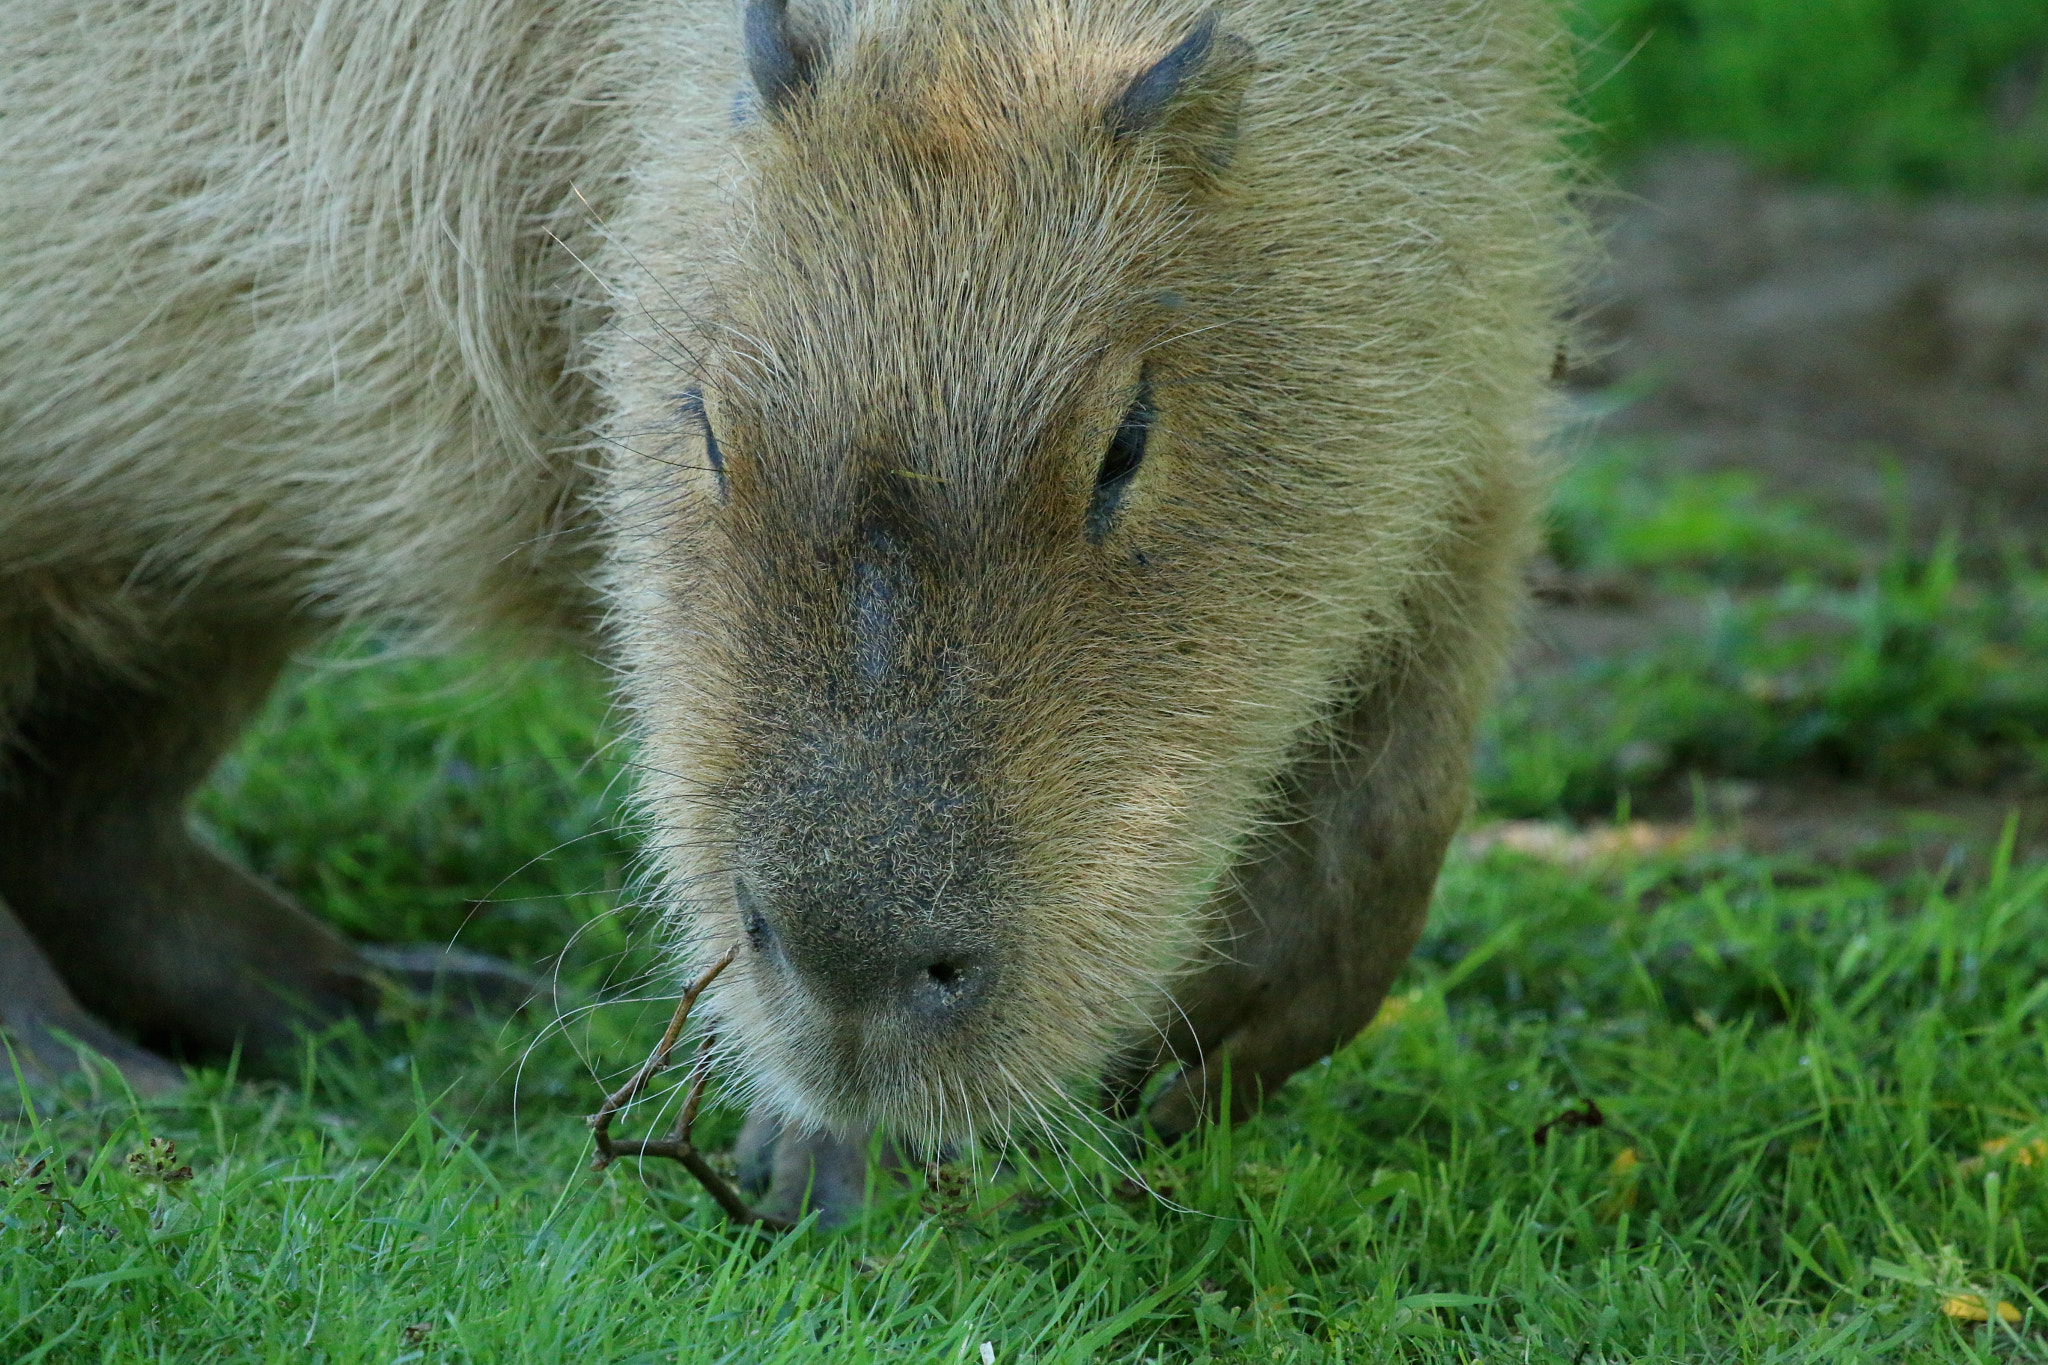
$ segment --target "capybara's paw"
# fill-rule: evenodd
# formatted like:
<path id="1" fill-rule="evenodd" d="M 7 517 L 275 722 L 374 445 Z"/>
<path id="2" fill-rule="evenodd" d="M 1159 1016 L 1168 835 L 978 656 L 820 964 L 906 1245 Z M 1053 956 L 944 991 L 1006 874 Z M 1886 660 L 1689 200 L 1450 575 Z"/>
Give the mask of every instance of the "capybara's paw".
<path id="1" fill-rule="evenodd" d="M 756 1199 L 758 1212 L 793 1222 L 813 1212 L 820 1227 L 840 1227 L 858 1217 L 869 1195 L 871 1134 L 862 1134 L 854 1141 L 822 1132 L 807 1132 L 764 1110 L 751 1112 L 736 1147 L 741 1189 Z M 872 1175 L 877 1182 L 900 1178 L 903 1165 L 893 1144 L 884 1140 Z"/>
<path id="2" fill-rule="evenodd" d="M 780 1117 L 767 1110 L 757 1109 L 749 1113 L 735 1144 L 734 1153 L 737 1167 L 736 1182 L 741 1192 L 751 1199 L 758 1199 L 769 1192 L 773 1182 L 776 1150 L 785 1125 Z"/>
<path id="3" fill-rule="evenodd" d="M 1171 1143 L 1179 1141 L 1212 1114 L 1212 1109 L 1204 1102 L 1185 1070 L 1172 1078 L 1162 1087 L 1145 1112 L 1145 1122 L 1162 1142 Z"/>
<path id="4" fill-rule="evenodd" d="M 24 1083 L 32 1092 L 83 1077 L 98 1090 L 106 1068 L 111 1067 L 130 1090 L 141 1096 L 158 1096 L 178 1089 L 185 1081 L 180 1068 L 120 1037 L 82 1008 L 4 903 L 0 903 L 0 1113 L 15 1109 L 22 1100 Z"/>
<path id="5" fill-rule="evenodd" d="M 158 1098 L 175 1093 L 185 1084 L 185 1074 L 177 1065 L 119 1037 L 87 1015 L 55 1021 L 20 1012 L 10 1003 L 0 1010 L 0 1116 L 21 1112 L 31 1104 L 42 1109 L 44 1096 L 82 1083 L 95 1099 L 126 1090 L 141 1098 Z"/>

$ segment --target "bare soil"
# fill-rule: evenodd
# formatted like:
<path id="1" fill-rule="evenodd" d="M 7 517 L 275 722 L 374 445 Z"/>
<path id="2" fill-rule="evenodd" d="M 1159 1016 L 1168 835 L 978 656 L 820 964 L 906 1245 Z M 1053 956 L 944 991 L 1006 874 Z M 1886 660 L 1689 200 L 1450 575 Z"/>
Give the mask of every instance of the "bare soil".
<path id="1" fill-rule="evenodd" d="M 1657 157 L 1604 207 L 1608 262 L 1586 293 L 1584 357 L 1569 373 L 1578 392 L 1631 397 L 1598 424 L 1602 433 L 1661 437 L 1674 459 L 1696 468 L 1740 467 L 1810 501 L 1845 529 L 1867 538 L 1886 535 L 1890 511 L 1886 468 L 1894 463 L 1904 480 L 1905 508 L 1923 534 L 1948 523 L 1977 540 L 2048 531 L 2048 201 L 1895 203 L 1782 184 L 1722 155 L 1690 151 Z"/>
<path id="2" fill-rule="evenodd" d="M 1901 515 L 1917 541 L 1951 529 L 1978 553 L 2048 540 L 2048 201 L 1891 203 L 1776 182 L 1721 154 L 1676 151 L 1653 160 L 1601 209 L 1610 256 L 1587 291 L 1580 346 L 1566 380 L 1590 417 L 1583 438 L 1646 437 L 1679 468 L 1750 470 L 1771 491 L 1796 498 L 1854 541 L 1881 548 Z M 2010 815 L 2017 817 L 2020 857 L 2048 856 L 2048 799 L 1972 791 L 1888 791 L 1791 774 L 1781 781 L 1707 783 L 1651 794 L 1643 814 L 1672 827 L 1702 815 L 1725 837 L 1755 850 L 1887 874 L 1981 869 Z M 1704 604 L 1634 584 L 1558 574 L 1540 575 L 1537 607 L 1517 668 L 1524 676 L 1629 653 L 1698 627 Z"/>

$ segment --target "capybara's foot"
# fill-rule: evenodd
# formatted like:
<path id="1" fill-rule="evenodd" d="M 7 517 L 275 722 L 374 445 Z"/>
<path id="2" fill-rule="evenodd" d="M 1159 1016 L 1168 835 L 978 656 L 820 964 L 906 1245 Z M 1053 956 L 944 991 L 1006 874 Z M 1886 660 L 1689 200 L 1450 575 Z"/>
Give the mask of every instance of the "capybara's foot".
<path id="1" fill-rule="evenodd" d="M 858 1216 L 870 1193 L 870 1135 L 864 1134 L 855 1142 L 822 1132 L 805 1132 L 763 1109 L 749 1114 L 736 1145 L 741 1190 L 757 1200 L 758 1212 L 794 1222 L 815 1211 L 819 1227 L 841 1227 Z M 904 1165 L 894 1144 L 885 1139 L 874 1171 L 882 1178 L 900 1177 Z"/>
<path id="2" fill-rule="evenodd" d="M 169 1062 L 121 1038 L 82 1007 L 4 902 L 0 902 L 0 1114 L 14 1108 L 21 1092 L 14 1072 L 32 1087 L 41 1082 L 62 1081 L 81 1072 L 93 1073 L 95 1061 L 110 1065 L 136 1095 L 155 1096 L 171 1092 L 183 1084 L 183 1073 Z"/>

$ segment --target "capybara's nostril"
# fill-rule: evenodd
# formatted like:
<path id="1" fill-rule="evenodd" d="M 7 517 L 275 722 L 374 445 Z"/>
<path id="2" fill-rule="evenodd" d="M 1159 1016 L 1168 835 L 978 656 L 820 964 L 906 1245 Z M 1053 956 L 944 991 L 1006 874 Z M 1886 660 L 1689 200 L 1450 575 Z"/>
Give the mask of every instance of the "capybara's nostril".
<path id="1" fill-rule="evenodd" d="M 933 960 L 928 960 L 920 972 L 905 973 L 907 987 L 904 1003 L 912 1014 L 934 1023 L 949 1021 L 967 1012 L 980 998 L 986 973 L 972 958 L 956 953 Z"/>

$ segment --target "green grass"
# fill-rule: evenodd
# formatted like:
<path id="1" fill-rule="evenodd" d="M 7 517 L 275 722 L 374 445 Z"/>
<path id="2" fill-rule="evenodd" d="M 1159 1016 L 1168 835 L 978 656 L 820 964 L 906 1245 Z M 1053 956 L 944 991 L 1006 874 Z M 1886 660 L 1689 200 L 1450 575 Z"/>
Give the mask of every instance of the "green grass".
<path id="1" fill-rule="evenodd" d="M 1863 552 L 1795 499 L 1766 493 L 1762 479 L 1747 470 L 1689 471 L 1669 468 L 1652 440 L 1608 440 L 1590 446 L 1574 456 L 1554 488 L 1548 513 L 1547 551 L 1567 571 L 1627 575 L 1680 591 L 1711 587 L 1752 587 L 1798 576 L 1853 581 L 1866 566 Z"/>
<path id="2" fill-rule="evenodd" d="M 731 1231 L 673 1167 L 591 1174 L 580 1120 L 598 1092 L 565 1035 L 442 1021 L 329 1040 L 293 1083 L 242 1083 L 212 1074 L 177 1104 L 82 1106 L 12 1134 L 0 1215 L 0 1356 L 21 1360 L 956 1361 L 990 1341 L 999 1361 L 2048 1360 L 2048 1161 L 1977 1160 L 1986 1139 L 2048 1136 L 2048 870 L 2007 870 L 1965 894 L 1798 876 L 1739 855 L 1653 864 L 1601 879 L 1499 854 L 1455 861 L 1395 1017 L 1292 1085 L 1259 1121 L 1138 1162 L 1163 1201 L 1138 1192 L 1115 1165 L 1079 1150 L 972 1190 L 911 1191 L 848 1232 L 763 1241 Z M 578 1031 L 610 1070 L 643 1043 L 659 1020 L 626 1007 Z M 1960 1325 L 1939 1310 L 1952 1292 L 1987 1294 L 2024 1314 L 2017 1328 Z M 192 1179 L 167 1184 L 130 1160 L 152 1138 L 171 1141 Z M 1542 1126 L 1590 1099 L 1606 1118 L 1600 1127 Z"/>
<path id="3" fill-rule="evenodd" d="M 1765 497 L 1751 475 L 1659 472 L 1651 445 L 1620 445 L 1592 450 L 1563 479 L 1552 509 L 1551 552 L 1564 569 L 1617 579 L 1645 597 L 1688 597 L 1703 603 L 1698 627 L 1647 639 L 1639 651 L 1596 659 L 1523 685 L 1496 708 L 1480 755 L 1481 804 L 1504 816 L 1607 812 L 1621 798 L 1705 776 L 1776 777 L 1803 773 L 1910 789 L 2038 790 L 2048 779 L 2048 561 L 2018 546 L 1989 570 L 1966 575 L 1953 541 L 1916 551 L 1901 534 L 1887 553 L 1863 555 L 1793 502 Z"/>
<path id="4" fill-rule="evenodd" d="M 1594 124 L 1586 145 L 1594 158 L 1621 162 L 1660 144 L 1680 142 L 1731 147 L 1764 167 L 1868 190 L 1895 192 L 2039 193 L 2048 190 L 2048 90 L 2039 79 L 2048 51 L 2048 9 L 2034 0 L 1576 0 L 1566 8 L 1581 41 L 1582 112 Z"/>
<path id="5" fill-rule="evenodd" d="M 261 874 L 292 889 L 348 933 L 401 940 L 460 940 L 465 946 L 529 960 L 559 951 L 565 934 L 614 902 L 630 871 L 633 842 L 624 830 L 622 756 L 607 741 L 602 683 L 595 669 L 566 659 L 503 663 L 418 656 L 380 661 L 374 644 L 359 644 L 299 676 L 282 691 L 220 771 L 199 804 L 199 814 L 216 838 Z"/>

